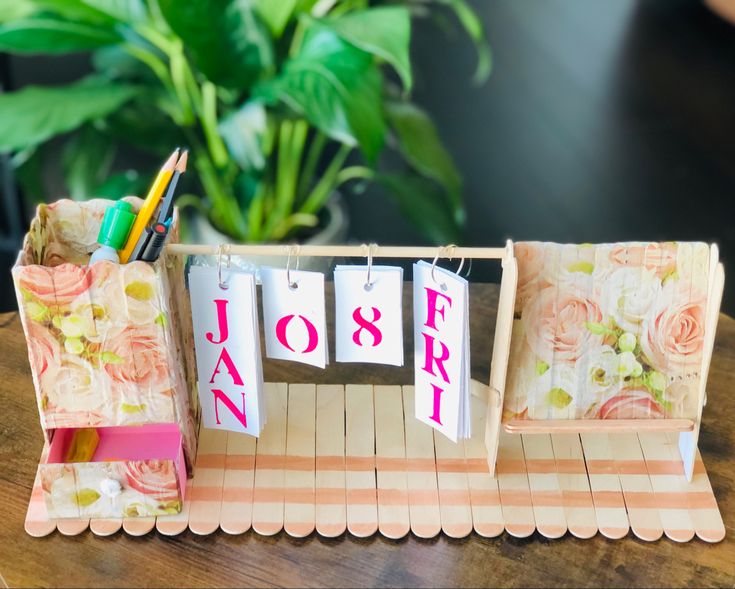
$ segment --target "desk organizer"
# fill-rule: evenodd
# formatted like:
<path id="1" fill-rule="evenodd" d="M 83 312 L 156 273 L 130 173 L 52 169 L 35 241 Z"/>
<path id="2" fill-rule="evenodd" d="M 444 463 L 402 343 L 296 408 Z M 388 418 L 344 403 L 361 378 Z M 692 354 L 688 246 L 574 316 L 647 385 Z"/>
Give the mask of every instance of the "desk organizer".
<path id="1" fill-rule="evenodd" d="M 303 537 L 315 532 L 324 537 L 336 537 L 346 532 L 358 538 L 379 534 L 395 540 L 410 533 L 428 539 L 441 533 L 460 539 L 474 532 L 487 538 L 506 533 L 523 538 L 536 532 L 551 539 L 563 536 L 622 538 L 630 533 L 648 542 L 665 536 L 680 543 L 697 537 L 710 543 L 724 539 L 725 530 L 701 457 L 697 456 L 692 482 L 686 481 L 675 435 L 663 433 L 500 434 L 496 477 L 490 476 L 483 436 L 488 387 L 473 381 L 473 437 L 456 445 L 413 418 L 413 386 L 266 384 L 269 421 L 260 439 L 233 432 L 202 429 L 194 479 L 190 480 L 184 510 L 177 515 L 130 519 L 50 519 L 46 516 L 40 483 L 36 481 L 24 526 L 32 536 L 82 534 L 88 527 L 95 535 L 106 536 L 122 530 L 135 537 L 155 530 L 170 537 L 189 531 L 200 536 L 215 533 L 241 534 L 251 530 L 266 537 L 284 531 L 292 537 Z"/>
<path id="2" fill-rule="evenodd" d="M 184 285 L 183 259 L 165 257 L 153 264 L 138 262 L 121 266 L 105 260 L 87 267 L 104 211 L 111 201 L 95 200 L 82 203 L 65 200 L 39 207 L 12 272 L 25 334 L 42 427 L 49 449 L 38 468 L 48 513 L 53 517 L 134 517 L 179 512 L 185 496 L 187 466 L 190 472 L 196 456 L 197 415 L 190 408 L 198 410 L 193 375 L 186 367 L 194 365 L 189 306 L 185 292 L 171 285 Z M 75 429 L 95 428 L 100 440 L 94 455 L 83 463 L 65 463 L 66 450 Z M 131 204 L 137 209 L 142 201 L 130 197 Z M 176 240 L 177 230 L 175 220 L 172 237 Z"/>
<path id="3" fill-rule="evenodd" d="M 441 533 L 460 538 L 473 532 L 490 537 L 504 532 L 522 538 L 536 531 L 550 539 L 564 536 L 622 538 L 630 532 L 650 542 L 665 536 L 681 543 L 697 537 L 710 543 L 722 540 L 725 530 L 697 445 L 724 277 L 716 246 L 696 243 L 569 245 L 509 242 L 505 248 L 444 248 L 440 255 L 501 260 L 503 268 L 488 387 L 473 382 L 472 438 L 454 444 L 413 417 L 414 389 L 410 386 L 266 384 L 268 423 L 259 439 L 232 432 L 203 429 L 193 480 L 188 480 L 181 513 L 143 517 L 96 517 L 84 512 L 77 518 L 51 519 L 43 501 L 48 485 L 39 470 L 27 516 L 26 529 L 30 535 L 79 534 L 88 528 L 103 536 L 122 530 L 134 536 L 156 530 L 166 535 L 213 532 L 274 534 L 338 536 L 346 531 L 361 538 L 379 533 L 394 540 L 410 533 L 427 539 Z M 435 249 L 364 246 L 304 246 L 301 255 L 429 258 Z M 169 255 L 245 255 L 291 255 L 295 246 L 210 246 L 173 244 L 166 248 Z M 46 463 L 51 449 L 47 444 L 41 460 Z"/>

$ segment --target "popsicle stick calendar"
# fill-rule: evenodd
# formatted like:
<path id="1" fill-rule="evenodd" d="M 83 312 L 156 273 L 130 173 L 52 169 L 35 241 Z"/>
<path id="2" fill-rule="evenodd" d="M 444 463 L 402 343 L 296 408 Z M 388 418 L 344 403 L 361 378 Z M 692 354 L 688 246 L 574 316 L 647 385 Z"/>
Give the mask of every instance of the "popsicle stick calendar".
<path id="1" fill-rule="evenodd" d="M 572 245 L 508 242 L 504 248 L 239 245 L 214 246 L 169 244 L 160 264 L 172 293 L 168 318 L 156 321 L 183 361 L 180 385 L 191 408 L 179 406 L 198 427 L 198 449 L 163 431 L 150 433 L 181 451 L 170 453 L 173 477 L 164 513 L 160 497 L 165 480 L 159 473 L 153 496 L 141 482 L 129 491 L 142 502 L 115 516 L 116 494 L 106 512 L 94 507 L 111 483 L 103 481 L 101 494 L 85 470 L 64 479 L 67 465 L 57 464 L 62 425 L 44 428 L 48 436 L 28 510 L 25 530 L 33 536 L 78 534 L 89 528 L 96 535 L 163 533 L 243 533 L 338 536 L 346 532 L 362 538 L 378 533 L 395 540 L 411 533 L 419 537 L 511 534 L 520 537 L 531 535 L 621 538 L 630 533 L 650 542 L 664 536 L 681 543 L 698 537 L 713 543 L 724 538 L 724 529 L 697 444 L 724 276 L 716 247 L 703 244 L 628 244 Z M 450 363 L 449 352 L 416 325 L 421 355 L 416 369 L 462 381 L 467 395 L 449 421 L 441 388 L 417 379 L 415 385 L 262 383 L 258 332 L 272 325 L 274 339 L 266 347 L 280 343 L 292 354 L 313 353 L 308 362 L 328 369 L 329 357 L 314 339 L 328 337 L 322 315 L 305 305 L 258 324 L 257 312 L 241 313 L 237 324 L 227 323 L 233 293 L 256 305 L 255 279 L 227 269 L 231 255 L 288 257 L 287 268 L 269 277 L 292 287 L 302 278 L 294 263 L 300 255 L 367 259 L 366 293 L 379 275 L 400 295 L 402 278 L 390 268 L 373 265 L 373 258 L 433 259 L 415 267 L 437 286 L 420 312 L 426 324 L 447 319 L 461 305 L 463 283 L 447 286 L 454 273 L 436 265 L 447 258 L 500 260 L 502 272 L 489 382 L 469 381 L 469 365 Z M 199 363 L 203 342 L 216 346 L 205 375 L 200 362 L 198 395 L 192 384 L 192 343 L 180 261 L 185 256 L 215 256 L 217 279 L 210 295 L 222 294 L 209 324 L 196 319 L 206 306 L 195 294 L 194 332 Z M 38 336 L 34 285 L 24 282 L 23 266 L 45 263 L 27 251 L 16 272 L 26 333 L 30 340 Z M 355 346 L 379 342 L 381 309 L 374 307 L 371 313 L 352 312 Z M 50 494 L 62 483 L 76 489 L 77 512 L 53 517 L 46 512 Z M 229 393 L 224 382 L 261 382 L 259 391 Z M 127 297 L 144 292 L 138 281 L 120 279 Z M 38 372 L 35 347 L 30 355 L 36 387 L 48 386 Z M 47 424 L 68 414 L 43 403 Z M 468 335 L 459 331 L 453 348 L 469 348 Z M 375 354 L 375 362 L 391 363 L 394 356 Z M 117 472 L 114 461 L 105 466 L 108 480 Z M 235 327 L 243 340 L 228 346 Z M 417 400 L 434 388 L 425 406 Z M 120 268 L 141 272 L 137 262 Z M 194 477 L 187 480 L 185 459 Z M 177 331 L 166 332 L 174 319 Z"/>

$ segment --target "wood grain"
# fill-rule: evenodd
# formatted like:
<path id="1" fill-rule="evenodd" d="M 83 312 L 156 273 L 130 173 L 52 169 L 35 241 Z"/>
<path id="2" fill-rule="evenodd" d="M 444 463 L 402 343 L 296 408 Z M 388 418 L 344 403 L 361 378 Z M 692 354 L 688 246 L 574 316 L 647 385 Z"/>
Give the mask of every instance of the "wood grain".
<path id="1" fill-rule="evenodd" d="M 120 532 L 102 539 L 87 531 L 71 539 L 56 533 L 39 540 L 24 533 L 24 521 L 43 441 L 39 426 L 25 344 L 17 314 L 0 314 L 0 375 L 0 398 L 4 410 L 0 430 L 0 535 L 0 573 L 9 586 L 89 586 L 113 583 L 119 586 L 397 586 L 633 586 L 733 586 L 735 582 L 735 470 L 731 456 L 735 443 L 735 396 L 731 394 L 732 375 L 735 371 L 735 321 L 722 314 L 717 336 L 699 446 L 728 532 L 723 542 L 713 545 L 696 540 L 683 545 L 666 540 L 652 543 L 638 541 L 631 535 L 621 541 L 610 541 L 601 535 L 583 541 L 568 535 L 552 543 L 536 534 L 527 539 L 515 539 L 506 534 L 487 540 L 474 534 L 461 542 L 441 536 L 427 542 L 410 535 L 397 543 L 377 536 L 361 540 L 348 534 L 332 540 L 313 535 L 297 541 L 282 533 L 268 539 L 251 532 L 233 537 L 222 532 L 200 538 L 187 530 L 172 539 L 156 531 L 136 539 Z M 387 384 L 411 384 L 413 378 L 412 335 L 406 330 L 406 364 L 403 368 L 336 364 L 323 371 L 305 366 L 272 361 L 265 362 L 265 380 L 325 383 L 368 382 Z M 473 377 L 487 382 L 497 293 L 496 286 L 471 285 Z M 327 309 L 333 308 L 328 292 Z M 411 288 L 406 288 L 407 308 Z"/>

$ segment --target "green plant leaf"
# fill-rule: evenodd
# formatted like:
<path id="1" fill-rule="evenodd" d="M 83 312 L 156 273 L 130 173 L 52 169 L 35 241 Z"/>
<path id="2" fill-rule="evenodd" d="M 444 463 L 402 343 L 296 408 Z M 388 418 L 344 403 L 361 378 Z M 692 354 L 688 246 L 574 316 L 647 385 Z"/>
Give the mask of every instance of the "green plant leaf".
<path id="1" fill-rule="evenodd" d="M 272 41 L 266 26 L 255 11 L 251 0 L 187 0 L 183 2 L 176 0 L 158 0 L 161 10 L 172 29 L 183 41 L 196 66 L 212 83 L 233 88 L 247 89 L 266 72 L 273 69 L 274 57 Z"/>
<path id="2" fill-rule="evenodd" d="M 23 54 L 60 54 L 90 50 L 120 42 L 122 38 L 111 28 L 98 25 L 93 26 L 86 24 L 67 21 L 47 16 L 41 17 L 32 16 L 5 23 L 0 28 L 0 51 Z"/>
<path id="3" fill-rule="evenodd" d="M 98 196 L 96 190 L 102 183 L 109 173 L 116 149 L 109 137 L 90 126 L 85 126 L 66 143 L 62 156 L 62 167 L 69 196 L 75 200 L 83 200 Z"/>
<path id="4" fill-rule="evenodd" d="M 219 123 L 218 130 L 231 156 L 243 170 L 262 170 L 265 166 L 265 157 L 263 149 L 263 145 L 267 131 L 266 110 L 261 102 L 251 101 L 246 103 L 240 108 L 227 116 Z"/>
<path id="5" fill-rule="evenodd" d="M 142 0 L 82 0 L 83 4 L 97 11 L 108 15 L 116 20 L 126 23 L 130 23 L 145 20 L 147 15 L 145 5 Z"/>
<path id="6" fill-rule="evenodd" d="M 446 191 L 450 199 L 455 221 L 461 225 L 464 221 L 464 212 L 461 195 L 462 189 L 462 179 L 451 156 L 443 146 L 433 123 L 426 113 L 411 103 L 405 102 L 389 102 L 386 106 L 386 115 L 397 136 L 399 149 L 405 159 L 415 170 L 439 183 Z"/>
<path id="7" fill-rule="evenodd" d="M 474 76 L 474 80 L 476 84 L 480 84 L 486 81 L 492 69 L 492 54 L 486 38 L 483 25 L 477 14 L 472 7 L 468 4 L 466 0 L 437 0 L 438 2 L 447 6 L 453 10 L 459 21 L 474 43 L 476 49 L 478 60 Z"/>
<path id="8" fill-rule="evenodd" d="M 407 8 L 399 6 L 387 6 L 352 12 L 333 19 L 321 19 L 319 22 L 328 27 L 350 44 L 387 62 L 395 69 L 401 78 L 406 91 L 411 91 L 412 79 L 409 50 L 411 34 L 411 25 L 410 14 Z"/>
<path id="9" fill-rule="evenodd" d="M 136 170 L 130 169 L 120 173 L 109 175 L 100 185 L 96 187 L 95 196 L 102 198 L 106 198 L 116 200 L 124 196 L 131 195 L 135 195 L 142 196 L 149 179 Z"/>
<path id="10" fill-rule="evenodd" d="M 270 103 L 280 101 L 289 106 L 330 137 L 350 146 L 359 145 L 367 158 L 373 161 L 383 146 L 385 131 L 385 123 L 382 111 L 382 77 L 371 55 L 344 41 L 332 30 L 316 25 L 308 30 L 298 53 L 286 63 L 280 75 L 255 87 L 254 94 Z"/>
<path id="11" fill-rule="evenodd" d="M 275 38 L 280 38 L 299 0 L 254 0 L 255 9 L 264 22 L 267 24 Z"/>
<path id="12" fill-rule="evenodd" d="M 29 0 L 0 0 L 0 24 L 11 21 L 24 18 L 32 14 L 37 11 L 37 6 Z"/>
<path id="13" fill-rule="evenodd" d="M 412 173 L 379 174 L 375 178 L 390 190 L 395 198 L 402 213 L 410 221 L 431 241 L 436 244 L 456 243 L 460 237 L 459 229 L 446 205 L 446 200 L 440 187 L 434 182 L 427 178 Z"/>
<path id="14" fill-rule="evenodd" d="M 87 78 L 76 83 L 62 87 L 49 87 L 29 86 L 19 91 L 0 95 L 0 151 L 18 150 L 40 143 L 56 135 L 76 129 L 85 122 L 103 117 L 118 108 L 133 97 L 137 91 L 136 87 L 130 85 L 114 84 L 98 78 Z"/>

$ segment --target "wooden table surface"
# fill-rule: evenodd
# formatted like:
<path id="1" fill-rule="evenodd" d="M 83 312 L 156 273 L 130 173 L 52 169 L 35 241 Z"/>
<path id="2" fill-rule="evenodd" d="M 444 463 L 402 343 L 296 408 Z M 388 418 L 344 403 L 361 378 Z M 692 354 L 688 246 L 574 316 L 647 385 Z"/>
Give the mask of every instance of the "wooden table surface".
<path id="1" fill-rule="evenodd" d="M 410 536 L 396 543 L 378 535 L 363 541 L 347 535 L 330 541 L 315 534 L 301 541 L 282 533 L 270 539 L 251 532 L 233 537 L 221 532 L 201 538 L 188 532 L 171 539 L 154 531 L 140 539 L 121 533 L 102 539 L 88 531 L 77 537 L 63 537 L 59 533 L 37 540 L 25 534 L 23 524 L 43 440 L 39 424 L 23 333 L 16 313 L 0 314 L 0 573 L 9 586 L 413 586 L 511 586 L 534 587 L 567 586 L 666 587 L 735 586 L 735 400 L 730 382 L 735 370 L 735 319 L 721 315 L 708 389 L 709 404 L 705 411 L 699 446 L 729 535 L 721 544 L 712 545 L 696 540 L 681 546 L 665 538 L 650 544 L 631 536 L 615 542 L 598 535 L 589 541 L 568 536 L 552 541 L 537 534 L 519 541 L 506 534 L 490 540 L 473 535 L 463 540 L 452 540 L 442 535 L 430 541 Z M 412 356 L 407 354 L 405 368 L 333 364 L 323 371 L 291 363 L 267 361 L 264 368 L 268 381 L 405 384 L 412 382 Z M 493 285 L 471 286 L 473 377 L 487 382 L 498 287 Z M 412 350 L 410 330 L 406 330 L 406 350 Z M 404 321 L 409 326 L 412 315 L 407 312 Z M 334 309 L 328 297 L 327 310 Z"/>

